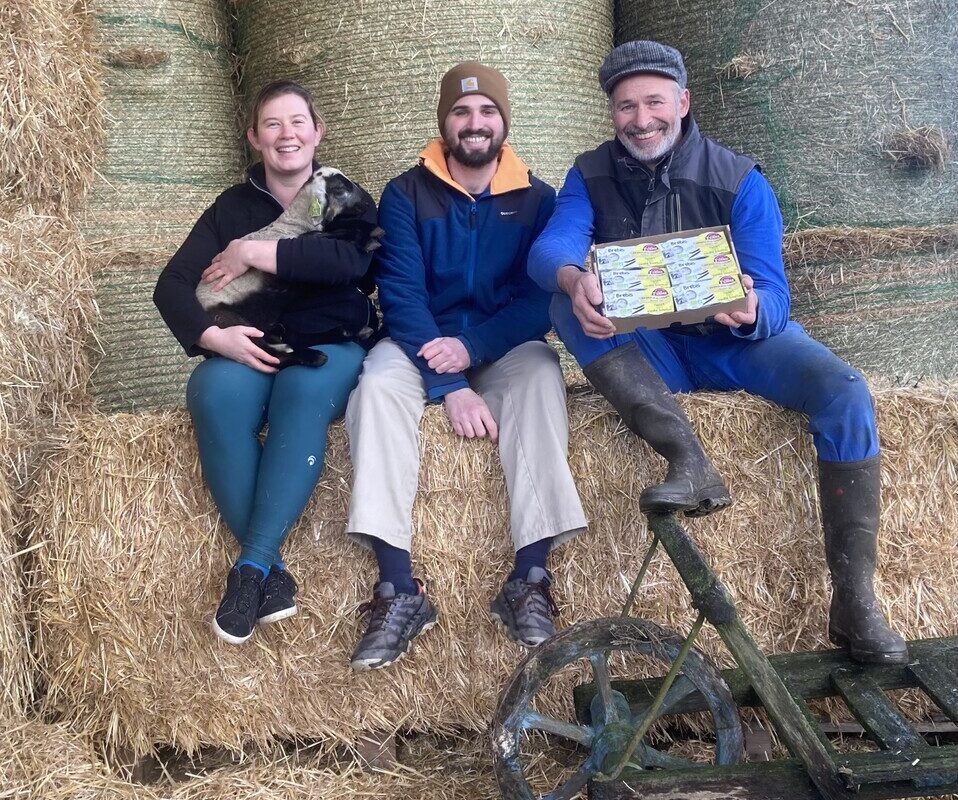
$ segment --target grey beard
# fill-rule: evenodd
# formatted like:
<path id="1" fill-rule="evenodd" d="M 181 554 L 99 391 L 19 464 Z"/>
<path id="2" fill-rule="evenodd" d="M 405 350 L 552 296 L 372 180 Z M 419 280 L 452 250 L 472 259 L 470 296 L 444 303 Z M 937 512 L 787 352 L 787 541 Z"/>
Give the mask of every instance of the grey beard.
<path id="1" fill-rule="evenodd" d="M 630 155 L 638 161 L 644 164 L 655 164 L 667 155 L 675 146 L 681 134 L 681 125 L 679 125 L 669 131 L 666 138 L 660 146 L 654 151 L 650 152 L 641 150 L 632 143 L 625 134 L 617 134 L 617 138 Z"/>

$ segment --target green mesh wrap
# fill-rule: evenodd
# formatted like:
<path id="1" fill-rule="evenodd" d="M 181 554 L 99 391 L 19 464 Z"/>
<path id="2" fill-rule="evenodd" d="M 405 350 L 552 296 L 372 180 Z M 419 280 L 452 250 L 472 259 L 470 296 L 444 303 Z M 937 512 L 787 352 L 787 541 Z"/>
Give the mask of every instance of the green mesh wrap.
<path id="1" fill-rule="evenodd" d="M 791 268 L 787 273 L 792 293 L 792 317 L 805 326 L 810 335 L 821 341 L 854 366 L 868 373 L 883 375 L 904 383 L 924 378 L 958 379 L 958 250 L 942 254 L 926 254 L 890 259 L 870 259 Z"/>
<path id="2" fill-rule="evenodd" d="M 115 251 L 162 251 L 168 254 L 178 247 L 203 211 L 219 193 L 239 179 L 243 154 L 236 126 L 236 93 L 233 85 L 228 22 L 223 2 L 216 0 L 98 0 L 96 12 L 107 112 L 107 136 L 89 206 L 80 221 L 86 239 L 108 253 L 103 260 L 111 260 Z M 96 334 L 101 350 L 93 376 L 93 391 L 100 407 L 113 412 L 183 402 L 182 385 L 188 362 L 153 306 L 150 294 L 166 258 L 145 258 L 135 255 L 136 270 L 96 269 L 96 298 L 104 319 Z"/>
<path id="3" fill-rule="evenodd" d="M 438 134 L 436 119 L 439 80 L 446 69 L 463 60 L 478 60 L 500 69 L 509 81 L 513 116 L 509 140 L 538 177 L 553 185 L 559 184 L 577 154 L 607 138 L 609 126 L 604 97 L 597 85 L 596 70 L 612 44 L 612 0 L 537 0 L 479 4 L 454 0 L 437 3 L 424 0 L 388 0 L 363 4 L 304 3 L 299 0 L 238 0 L 238 45 L 247 100 L 267 81 L 281 77 L 298 80 L 314 91 L 329 130 L 317 157 L 349 174 L 377 197 L 388 180 L 412 166 L 425 143 Z"/>
<path id="4" fill-rule="evenodd" d="M 619 0 L 617 40 L 657 39 L 677 47 L 686 56 L 693 110 L 704 132 L 733 148 L 758 158 L 776 190 L 788 225 L 799 227 L 836 224 L 871 226 L 922 225 L 953 222 L 958 214 L 958 166 L 954 151 L 958 122 L 958 6 L 955 0 L 912 2 L 812 0 L 800 3 L 736 0 Z"/>

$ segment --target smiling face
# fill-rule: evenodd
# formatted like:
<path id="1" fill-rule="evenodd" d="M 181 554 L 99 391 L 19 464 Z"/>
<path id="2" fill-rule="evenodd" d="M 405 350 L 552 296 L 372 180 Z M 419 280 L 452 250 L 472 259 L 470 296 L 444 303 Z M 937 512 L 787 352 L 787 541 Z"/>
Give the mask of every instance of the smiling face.
<path id="1" fill-rule="evenodd" d="M 499 109 L 490 98 L 479 94 L 470 94 L 458 99 L 446 117 L 443 132 L 443 138 L 450 155 L 463 166 L 473 168 L 485 167 L 499 156 L 505 137 L 505 125 Z"/>
<path id="2" fill-rule="evenodd" d="M 302 175 L 304 180 L 312 170 L 312 163 L 316 148 L 322 138 L 324 131 L 322 124 L 313 122 L 307 103 L 301 96 L 290 93 L 277 96 L 265 102 L 260 109 L 255 128 L 248 128 L 247 137 L 251 145 L 261 156 L 268 178 L 273 177 L 293 178 Z"/>
<path id="3" fill-rule="evenodd" d="M 679 90 L 678 85 L 672 79 L 654 74 L 643 73 L 622 78 L 615 86 L 610 97 L 612 120 L 618 139 L 633 157 L 646 164 L 655 164 L 672 150 L 680 138 L 682 120 L 689 112 L 689 93 L 687 89 Z"/>

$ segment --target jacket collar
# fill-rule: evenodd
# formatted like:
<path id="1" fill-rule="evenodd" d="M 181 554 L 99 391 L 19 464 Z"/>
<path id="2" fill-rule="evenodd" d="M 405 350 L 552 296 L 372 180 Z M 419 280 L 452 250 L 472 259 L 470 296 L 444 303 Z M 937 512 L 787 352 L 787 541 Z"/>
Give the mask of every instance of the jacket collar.
<path id="1" fill-rule="evenodd" d="M 276 199 L 269 190 L 266 182 L 265 171 L 265 167 L 261 161 L 257 161 L 248 167 L 246 171 L 247 180 L 253 187 L 275 199 Z M 312 172 L 321 166 L 319 162 L 314 159 L 312 163 Z"/>
<path id="2" fill-rule="evenodd" d="M 515 153 L 509 144 L 504 143 L 500 154 L 498 167 L 489 187 L 490 194 L 495 195 L 531 187 L 529 168 Z M 471 194 L 453 179 L 449 172 L 446 160 L 446 151 L 442 138 L 431 140 L 419 155 L 419 164 L 452 188 L 472 198 Z"/>

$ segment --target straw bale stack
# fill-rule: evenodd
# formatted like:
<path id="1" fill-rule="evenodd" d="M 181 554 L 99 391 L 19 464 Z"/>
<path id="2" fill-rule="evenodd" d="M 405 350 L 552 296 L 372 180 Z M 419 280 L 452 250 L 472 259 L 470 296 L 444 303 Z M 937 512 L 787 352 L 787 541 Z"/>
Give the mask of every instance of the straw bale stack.
<path id="1" fill-rule="evenodd" d="M 805 326 L 809 333 L 850 363 L 870 374 L 887 376 L 901 383 L 931 378 L 958 379 L 958 343 L 953 334 L 958 328 L 958 249 L 940 253 L 835 261 L 824 264 L 808 264 L 791 268 L 788 275 L 792 291 L 793 316 Z"/>
<path id="2" fill-rule="evenodd" d="M 235 94 L 231 78 L 232 68 L 225 8 L 215 0 L 94 0 L 108 118 L 105 151 L 96 169 L 98 175 L 83 222 L 83 231 L 90 241 L 108 240 L 111 247 L 131 249 L 152 246 L 177 246 L 212 199 L 239 177 L 241 151 L 235 120 Z"/>
<path id="3" fill-rule="evenodd" d="M 597 70 L 612 41 L 612 2 L 579 0 L 509 0 L 488 6 L 456 0 L 436 4 L 423 0 L 394 0 L 338 6 L 303 4 L 296 0 L 234 0 L 238 15 L 238 44 L 247 99 L 267 80 L 288 76 L 312 88 L 328 125 L 327 139 L 318 157 L 348 173 L 377 197 L 388 180 L 409 168 L 428 139 L 437 135 L 436 112 L 439 79 L 449 67 L 463 60 L 478 60 L 501 69 L 509 81 L 513 116 L 510 140 L 538 177 L 558 186 L 577 154 L 596 145 L 608 132 L 608 114 L 596 80 Z M 296 26 L 276 25 L 273 20 L 294 18 Z"/>
<path id="4" fill-rule="evenodd" d="M 693 110 L 704 132 L 735 149 L 753 155 L 764 165 L 790 226 L 849 225 L 874 226 L 921 226 L 953 223 L 958 213 L 958 160 L 955 149 L 958 126 L 958 86 L 952 77 L 958 69 L 958 5 L 949 0 L 889 5 L 883 0 L 842 3 L 820 0 L 797 4 L 769 3 L 756 0 L 691 0 L 678 6 L 671 0 L 619 0 L 617 40 L 656 38 L 678 47 L 686 55 Z"/>
<path id="5" fill-rule="evenodd" d="M 156 742 L 191 750 L 208 743 L 233 747 L 295 735 L 354 741 L 363 729 L 483 729 L 491 717 L 499 689 L 522 654 L 487 619 L 487 604 L 510 568 L 504 486 L 492 445 L 456 439 L 437 408 L 426 413 L 414 557 L 440 608 L 440 623 L 396 669 L 354 675 L 346 664 L 363 622 L 354 615 L 374 579 L 374 560 L 342 537 L 350 479 L 344 431 L 333 427 L 326 473 L 303 522 L 291 537 L 286 557 L 301 585 L 299 617 L 261 631 L 242 649 L 216 642 L 208 628 L 233 551 L 202 485 L 188 421 L 182 411 L 138 416 L 83 416 L 74 421 L 55 459 L 37 482 L 30 522 L 38 548 L 31 583 L 47 710 L 113 744 L 146 753 Z M 817 518 L 814 453 L 797 416 L 743 395 L 696 395 L 683 401 L 734 490 L 737 505 L 718 516 L 689 525 L 734 593 L 744 619 L 765 651 L 777 652 L 823 646 L 828 589 Z M 952 634 L 958 629 L 958 557 L 954 541 L 958 513 L 958 398 L 948 392 L 883 390 L 876 395 L 885 450 L 881 596 L 896 626 L 911 638 Z M 618 612 L 649 538 L 637 505 L 640 491 L 663 468 L 624 430 L 604 400 L 576 390 L 571 399 L 571 461 L 591 523 L 589 532 L 561 550 L 554 564 L 561 625 Z M 691 621 L 688 599 L 671 566 L 658 557 L 639 600 L 638 614 L 681 629 Z M 572 670 L 547 687 L 541 706 L 557 714 L 568 713 L 575 674 Z M 704 639 L 705 650 L 726 661 L 714 634 Z"/>
<path id="6" fill-rule="evenodd" d="M 102 92 L 97 77 L 99 70 L 92 39 L 92 27 L 87 0 L 5 0 L 0 6 L 0 178 L 0 196 L 28 203 L 38 202 L 66 206 L 82 197 L 92 181 L 95 152 L 103 133 Z"/>

